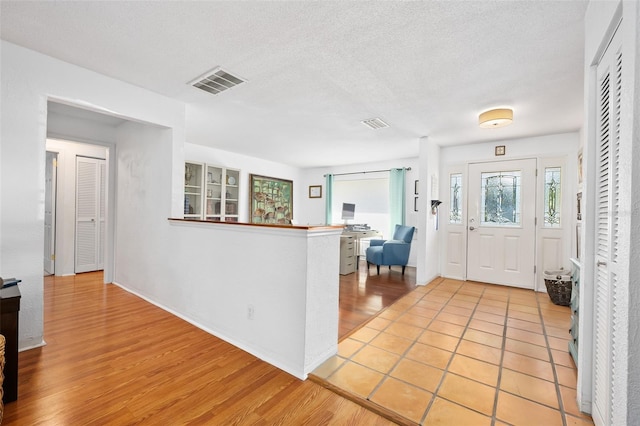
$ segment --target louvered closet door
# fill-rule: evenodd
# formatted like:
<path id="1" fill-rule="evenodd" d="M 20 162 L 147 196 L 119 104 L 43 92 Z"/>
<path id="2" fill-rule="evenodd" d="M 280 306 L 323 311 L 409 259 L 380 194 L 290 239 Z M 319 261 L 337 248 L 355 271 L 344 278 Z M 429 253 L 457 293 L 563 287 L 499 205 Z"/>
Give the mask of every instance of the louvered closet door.
<path id="1" fill-rule="evenodd" d="M 76 231 L 75 254 L 75 272 L 79 273 L 103 269 L 103 248 L 105 221 L 104 209 L 105 187 L 105 160 L 85 157 L 77 157 L 76 172 Z"/>
<path id="2" fill-rule="evenodd" d="M 617 267 L 618 249 L 618 210 L 620 202 L 619 168 L 620 126 L 621 70 L 622 59 L 619 36 L 614 37 L 597 68 L 598 93 L 596 165 L 597 169 L 596 196 L 596 208 L 595 287 L 594 338 L 593 417 L 596 424 L 612 424 L 613 386 L 612 370 L 614 361 L 622 354 L 616 354 L 615 329 L 618 272 Z"/>

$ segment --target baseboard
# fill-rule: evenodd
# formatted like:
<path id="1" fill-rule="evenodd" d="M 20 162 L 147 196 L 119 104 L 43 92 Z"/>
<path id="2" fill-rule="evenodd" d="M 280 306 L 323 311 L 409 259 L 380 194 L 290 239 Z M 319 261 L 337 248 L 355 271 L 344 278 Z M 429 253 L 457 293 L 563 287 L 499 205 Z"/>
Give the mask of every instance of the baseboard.
<path id="1" fill-rule="evenodd" d="M 31 343 L 30 340 L 32 339 L 28 339 L 25 345 L 25 342 L 19 342 L 19 347 L 18 352 L 21 352 L 41 347 L 46 346 L 46 341 L 43 339 L 36 343 Z"/>
<path id="2" fill-rule="evenodd" d="M 239 341 L 212 329 L 187 316 L 176 311 L 162 304 L 155 301 L 144 295 L 121 284 L 114 281 L 111 284 L 115 285 L 132 294 L 165 311 L 218 338 L 274 366 L 279 369 L 284 371 L 301 380 L 307 380 L 307 374 L 304 370 L 284 363 L 260 352 Z"/>

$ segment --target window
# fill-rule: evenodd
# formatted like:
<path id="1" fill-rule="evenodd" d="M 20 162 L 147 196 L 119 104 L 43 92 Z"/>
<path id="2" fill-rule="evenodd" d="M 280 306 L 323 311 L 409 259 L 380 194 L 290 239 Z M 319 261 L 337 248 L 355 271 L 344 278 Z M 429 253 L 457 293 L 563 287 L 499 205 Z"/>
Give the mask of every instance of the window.
<path id="1" fill-rule="evenodd" d="M 544 177 L 545 177 L 544 198 L 544 227 L 549 227 L 556 228 L 560 227 L 561 209 L 561 167 L 546 167 Z"/>
<path id="2" fill-rule="evenodd" d="M 390 234 L 389 225 L 389 184 L 388 173 L 377 173 L 370 176 L 367 172 L 367 178 L 348 176 L 339 176 L 334 180 L 332 199 L 332 223 L 342 223 L 341 215 L 343 203 L 356 204 L 354 220 L 349 220 L 349 224 L 366 224 L 370 227 L 383 233 L 387 239 Z"/>
<path id="3" fill-rule="evenodd" d="M 481 225 L 487 225 L 510 226 L 519 226 L 521 215 L 520 207 L 521 191 L 521 171 L 502 171 L 500 172 L 486 172 L 481 174 L 482 187 L 481 216 Z"/>
<path id="4" fill-rule="evenodd" d="M 462 173 L 450 174 L 450 212 L 449 223 L 456 224 L 462 224 Z"/>

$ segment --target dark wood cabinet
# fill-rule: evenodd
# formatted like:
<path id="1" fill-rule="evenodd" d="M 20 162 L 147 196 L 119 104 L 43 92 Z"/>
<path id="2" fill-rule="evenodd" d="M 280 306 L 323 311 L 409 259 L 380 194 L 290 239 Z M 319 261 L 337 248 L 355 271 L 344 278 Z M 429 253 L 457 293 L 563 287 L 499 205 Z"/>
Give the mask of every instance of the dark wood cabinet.
<path id="1" fill-rule="evenodd" d="M 18 392 L 18 321 L 21 295 L 18 286 L 14 286 L 0 290 L 0 334 L 4 335 L 6 340 L 5 349 L 5 360 L 3 390 L 4 391 L 3 402 L 6 403 L 17 400 Z"/>

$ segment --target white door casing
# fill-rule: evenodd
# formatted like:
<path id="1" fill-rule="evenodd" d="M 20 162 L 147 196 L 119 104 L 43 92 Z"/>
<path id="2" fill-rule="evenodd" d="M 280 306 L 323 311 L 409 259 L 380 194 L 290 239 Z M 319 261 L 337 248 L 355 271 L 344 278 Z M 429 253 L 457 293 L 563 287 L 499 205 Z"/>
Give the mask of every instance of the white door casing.
<path id="1" fill-rule="evenodd" d="M 534 289 L 535 283 L 535 239 L 536 159 L 523 159 L 506 161 L 470 164 L 468 173 L 467 258 L 467 279 L 477 281 Z M 483 188 L 483 178 L 487 186 Z M 500 194 L 497 199 L 492 194 Z"/>
<path id="2" fill-rule="evenodd" d="M 53 152 L 47 151 L 46 154 L 45 179 L 45 198 L 44 235 L 45 239 L 44 244 L 44 254 L 43 258 L 44 266 L 44 272 L 48 274 L 55 274 L 55 224 L 56 202 L 57 180 L 57 154 Z"/>

